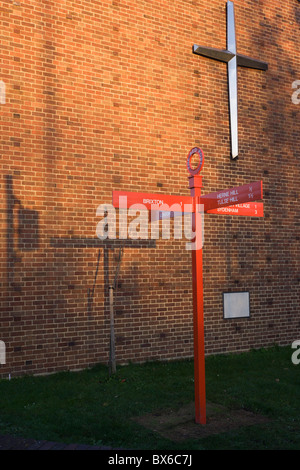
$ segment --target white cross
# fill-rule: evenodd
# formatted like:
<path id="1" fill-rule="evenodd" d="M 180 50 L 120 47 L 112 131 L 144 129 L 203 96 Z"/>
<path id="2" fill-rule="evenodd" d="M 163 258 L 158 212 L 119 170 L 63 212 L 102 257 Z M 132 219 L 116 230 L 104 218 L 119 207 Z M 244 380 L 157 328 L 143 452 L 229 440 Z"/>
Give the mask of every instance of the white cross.
<path id="1" fill-rule="evenodd" d="M 231 155 L 234 160 L 238 156 L 238 120 L 237 97 L 237 66 L 242 66 L 266 71 L 268 68 L 268 64 L 260 60 L 253 59 L 243 55 L 237 54 L 236 41 L 235 25 L 234 6 L 233 2 L 229 1 L 227 3 L 227 50 L 222 50 L 196 45 L 193 46 L 193 52 L 199 55 L 215 59 L 224 62 L 228 63 L 228 75 L 229 97 L 230 118 L 231 138 Z"/>

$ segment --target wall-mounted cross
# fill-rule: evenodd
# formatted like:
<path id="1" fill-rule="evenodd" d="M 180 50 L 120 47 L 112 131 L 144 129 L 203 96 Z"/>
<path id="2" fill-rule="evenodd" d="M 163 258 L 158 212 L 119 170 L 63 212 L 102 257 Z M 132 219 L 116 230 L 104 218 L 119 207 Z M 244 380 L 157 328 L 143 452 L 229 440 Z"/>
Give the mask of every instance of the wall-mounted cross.
<path id="1" fill-rule="evenodd" d="M 266 71 L 268 68 L 268 64 L 260 60 L 253 59 L 237 53 L 235 26 L 234 3 L 228 0 L 227 5 L 227 50 L 222 50 L 196 45 L 193 46 L 193 52 L 196 54 L 228 63 L 228 76 L 229 98 L 230 117 L 231 139 L 231 155 L 233 159 L 238 158 L 238 121 L 237 76 L 237 66 L 247 67 Z"/>

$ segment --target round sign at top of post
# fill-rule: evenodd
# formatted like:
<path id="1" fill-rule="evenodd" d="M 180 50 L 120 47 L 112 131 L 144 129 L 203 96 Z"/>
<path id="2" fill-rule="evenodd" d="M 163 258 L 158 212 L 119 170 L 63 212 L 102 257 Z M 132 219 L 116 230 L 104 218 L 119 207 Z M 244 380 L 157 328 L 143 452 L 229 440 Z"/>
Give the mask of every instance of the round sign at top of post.
<path id="1" fill-rule="evenodd" d="M 194 176 L 195 175 L 197 175 L 201 170 L 203 166 L 204 162 L 204 155 L 202 149 L 196 147 L 192 149 L 191 149 L 188 155 L 187 160 L 187 168 L 190 174 Z M 192 168 L 191 162 L 195 155 L 197 157 L 199 161 L 199 162 L 196 168 Z"/>

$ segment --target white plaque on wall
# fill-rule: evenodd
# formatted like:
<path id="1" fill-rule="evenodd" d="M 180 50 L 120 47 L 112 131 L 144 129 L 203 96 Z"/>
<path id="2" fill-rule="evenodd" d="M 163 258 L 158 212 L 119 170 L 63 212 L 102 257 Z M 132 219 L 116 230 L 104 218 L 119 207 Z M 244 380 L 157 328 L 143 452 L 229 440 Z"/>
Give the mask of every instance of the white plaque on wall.
<path id="1" fill-rule="evenodd" d="M 223 293 L 223 299 L 224 317 L 225 319 L 236 318 L 243 318 L 250 317 L 250 297 L 249 292 L 234 292 L 230 293 Z"/>

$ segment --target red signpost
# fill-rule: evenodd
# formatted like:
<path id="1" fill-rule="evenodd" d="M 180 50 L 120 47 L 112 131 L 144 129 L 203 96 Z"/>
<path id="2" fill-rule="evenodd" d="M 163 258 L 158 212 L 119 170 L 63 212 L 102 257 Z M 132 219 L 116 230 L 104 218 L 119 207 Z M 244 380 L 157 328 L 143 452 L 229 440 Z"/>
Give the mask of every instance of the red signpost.
<path id="1" fill-rule="evenodd" d="M 181 215 L 186 212 L 192 213 L 192 230 L 198 240 L 192 253 L 193 314 L 194 346 L 194 373 L 195 395 L 195 423 L 206 424 L 206 402 L 204 320 L 203 279 L 202 241 L 202 223 L 201 218 L 197 217 L 197 212 L 204 208 L 204 212 L 210 214 L 218 214 L 263 217 L 263 203 L 254 202 L 263 199 L 262 181 L 255 182 L 201 196 L 202 178 L 199 174 L 203 166 L 204 158 L 202 150 L 196 147 L 189 152 L 187 160 L 187 168 L 190 174 L 189 179 L 190 196 L 176 196 L 159 194 L 127 192 L 123 191 L 113 191 L 113 206 L 120 208 L 128 208 L 135 204 L 143 205 L 147 210 L 156 211 L 161 215 L 166 212 L 168 218 L 177 215 Z M 196 154 L 199 160 L 197 167 L 193 169 L 191 162 Z"/>
<path id="2" fill-rule="evenodd" d="M 203 271 L 202 242 L 200 246 L 192 251 L 192 275 L 193 297 L 193 320 L 194 342 L 194 379 L 195 401 L 195 422 L 199 424 L 206 424 L 206 398 L 205 375 L 205 347 L 204 324 L 204 311 L 203 288 Z M 202 183 L 202 176 L 199 174 L 203 166 L 204 160 L 204 156 L 201 149 L 195 148 L 189 152 L 187 160 L 187 167 L 190 174 L 189 179 L 189 186 L 193 202 L 192 229 L 198 239 L 199 235 L 202 241 L 202 221 L 196 218 L 197 204 L 202 203 L 201 193 Z M 199 163 L 195 170 L 191 165 L 191 161 L 195 153 L 199 158 Z"/>

